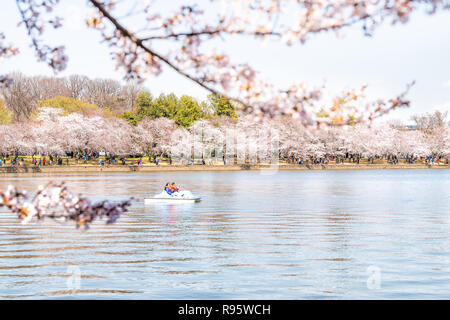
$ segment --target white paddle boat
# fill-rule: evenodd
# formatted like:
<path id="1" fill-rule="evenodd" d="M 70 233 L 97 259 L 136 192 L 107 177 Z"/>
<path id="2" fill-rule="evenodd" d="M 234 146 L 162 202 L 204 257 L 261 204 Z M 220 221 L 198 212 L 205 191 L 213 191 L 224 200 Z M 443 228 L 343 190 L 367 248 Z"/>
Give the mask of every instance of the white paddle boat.
<path id="1" fill-rule="evenodd" d="M 144 201 L 145 204 L 162 203 L 189 203 L 200 202 L 201 198 L 197 196 L 194 196 L 190 191 L 185 190 L 181 191 L 175 192 L 170 195 L 165 191 L 163 191 L 159 194 L 156 195 L 152 198 L 145 198 Z"/>

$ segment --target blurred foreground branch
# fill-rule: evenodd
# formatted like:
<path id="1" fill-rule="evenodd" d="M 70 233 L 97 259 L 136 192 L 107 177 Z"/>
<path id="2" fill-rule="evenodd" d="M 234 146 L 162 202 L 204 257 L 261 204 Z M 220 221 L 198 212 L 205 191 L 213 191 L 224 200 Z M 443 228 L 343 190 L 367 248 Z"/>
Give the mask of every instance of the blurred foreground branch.
<path id="1" fill-rule="evenodd" d="M 6 191 L 0 193 L 0 207 L 6 207 L 18 215 L 18 218 L 22 220 L 22 224 L 26 224 L 35 218 L 41 220 L 48 218 L 66 221 L 71 220 L 75 222 L 77 228 L 81 227 L 88 228 L 90 223 L 97 219 L 107 218 L 106 224 L 112 224 L 119 218 L 121 214 L 127 211 L 133 198 L 116 203 L 105 200 L 93 203 L 88 198 L 75 195 L 62 183 L 56 183 L 50 182 L 45 186 L 39 186 L 38 190 L 34 196 L 30 196 L 26 191 L 20 191 L 14 186 L 10 185 Z"/>

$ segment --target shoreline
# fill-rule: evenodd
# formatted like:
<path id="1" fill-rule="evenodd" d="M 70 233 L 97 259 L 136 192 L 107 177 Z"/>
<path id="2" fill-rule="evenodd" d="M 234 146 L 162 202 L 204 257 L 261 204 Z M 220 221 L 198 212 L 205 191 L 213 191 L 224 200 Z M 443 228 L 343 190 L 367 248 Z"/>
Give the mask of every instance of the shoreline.
<path id="1" fill-rule="evenodd" d="M 420 169 L 450 169 L 450 165 L 442 164 L 437 165 L 417 164 L 363 164 L 345 163 L 343 164 L 321 164 L 315 165 L 279 164 L 278 166 L 262 165 L 250 165 L 246 164 L 240 165 L 153 165 L 150 166 L 124 165 L 103 166 L 91 165 L 78 165 L 60 166 L 56 165 L 52 166 L 10 166 L 0 167 L 0 175 L 5 176 L 20 174 L 73 173 L 90 173 L 94 172 L 98 173 L 125 172 L 168 172 L 185 171 L 189 172 L 200 171 L 269 171 L 303 171 L 326 170 L 397 170 Z"/>

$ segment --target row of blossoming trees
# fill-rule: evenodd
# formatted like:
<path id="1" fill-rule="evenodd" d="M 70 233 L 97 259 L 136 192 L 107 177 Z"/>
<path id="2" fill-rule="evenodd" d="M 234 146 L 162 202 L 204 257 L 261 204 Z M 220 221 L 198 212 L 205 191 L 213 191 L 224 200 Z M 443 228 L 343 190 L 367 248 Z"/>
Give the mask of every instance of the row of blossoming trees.
<path id="1" fill-rule="evenodd" d="M 282 158 L 308 159 L 332 156 L 340 157 L 350 154 L 361 157 L 392 156 L 402 157 L 411 156 L 448 156 L 450 152 L 450 130 L 446 122 L 415 130 L 409 130 L 387 123 L 346 127 L 341 126 L 317 128 L 305 127 L 297 121 L 290 118 L 267 119 L 259 122 L 250 117 L 241 116 L 238 120 L 224 116 L 217 116 L 199 120 L 188 128 L 177 126 L 173 120 L 162 117 L 153 119 L 145 118 L 135 125 L 116 117 L 91 116 L 75 113 L 64 114 L 61 109 L 44 107 L 33 120 L 0 126 L 0 153 L 4 155 L 64 155 L 69 151 L 82 154 L 94 152 L 118 156 L 137 155 L 156 155 L 187 159 L 192 157 L 221 160 L 225 157 L 243 157 L 257 161 L 275 154 Z"/>

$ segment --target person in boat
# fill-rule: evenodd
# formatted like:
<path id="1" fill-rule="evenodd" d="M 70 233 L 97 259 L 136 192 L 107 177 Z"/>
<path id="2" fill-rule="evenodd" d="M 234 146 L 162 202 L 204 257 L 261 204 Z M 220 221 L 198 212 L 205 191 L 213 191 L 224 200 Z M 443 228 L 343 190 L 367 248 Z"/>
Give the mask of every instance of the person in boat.
<path id="1" fill-rule="evenodd" d="M 178 192 L 180 189 L 176 186 L 174 182 L 173 181 L 171 186 L 173 190 L 173 192 Z"/>
<path id="2" fill-rule="evenodd" d="M 168 183 L 167 182 L 164 188 L 165 191 L 170 195 L 174 192 L 172 186 Z"/>

